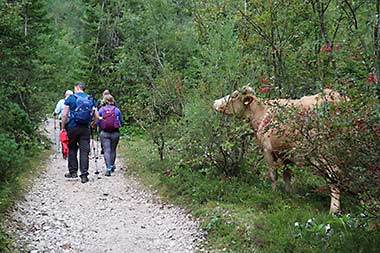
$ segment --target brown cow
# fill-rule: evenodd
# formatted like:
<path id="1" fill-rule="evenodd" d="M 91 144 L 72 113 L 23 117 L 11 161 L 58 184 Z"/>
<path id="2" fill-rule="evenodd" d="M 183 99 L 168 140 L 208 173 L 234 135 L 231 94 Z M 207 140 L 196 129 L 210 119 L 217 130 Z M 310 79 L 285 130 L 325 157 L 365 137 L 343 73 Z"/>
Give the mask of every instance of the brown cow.
<path id="1" fill-rule="evenodd" d="M 306 96 L 299 99 L 287 99 L 265 100 L 256 97 L 251 87 L 246 86 L 241 91 L 235 91 L 230 95 L 214 101 L 214 109 L 227 115 L 234 115 L 241 117 L 248 118 L 251 126 L 256 132 L 259 146 L 263 149 L 264 157 L 268 163 L 272 168 L 270 172 L 272 183 L 272 189 L 276 189 L 277 175 L 277 169 L 287 161 L 289 160 L 286 155 L 288 151 L 294 147 L 297 143 L 290 143 L 288 136 L 288 128 L 286 124 L 276 122 L 276 116 L 280 108 L 288 109 L 293 108 L 297 110 L 306 110 L 325 101 L 330 102 L 338 102 L 346 99 L 337 92 L 330 89 L 324 89 L 322 93 L 310 96 Z M 338 187 L 334 185 L 330 185 L 331 195 L 331 199 L 330 212 L 334 213 L 338 212 L 340 208 L 339 193 Z M 285 183 L 285 191 L 291 192 L 291 172 L 289 168 L 283 170 L 283 176 Z"/>

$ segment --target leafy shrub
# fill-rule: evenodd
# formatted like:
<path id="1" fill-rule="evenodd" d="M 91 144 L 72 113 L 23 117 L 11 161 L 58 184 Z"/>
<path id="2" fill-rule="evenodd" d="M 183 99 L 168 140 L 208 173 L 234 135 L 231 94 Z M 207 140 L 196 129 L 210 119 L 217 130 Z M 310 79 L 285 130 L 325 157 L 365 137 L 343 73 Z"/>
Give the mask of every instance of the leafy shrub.
<path id="1" fill-rule="evenodd" d="M 139 124 L 142 128 L 148 132 L 154 144 L 156 145 L 160 160 L 164 160 L 165 154 L 166 144 L 169 138 L 173 138 L 173 134 L 175 134 L 176 121 L 179 120 L 183 113 L 184 96 L 183 98 L 184 88 L 182 82 L 181 75 L 167 66 L 165 70 L 151 84 L 140 84 L 135 86 L 131 92 L 136 93 L 135 99 L 129 102 L 129 106 L 128 110 L 132 119 Z"/>
<path id="2" fill-rule="evenodd" d="M 14 139 L 16 143 L 28 150 L 33 146 L 35 140 L 34 137 L 34 132 L 35 128 L 29 117 L 25 111 L 17 104 L 13 102 L 7 102 L 9 103 L 4 103 L 0 105 L 2 113 L 0 116 L 0 132 L 8 133 L 10 137 Z"/>
<path id="3" fill-rule="evenodd" d="M 380 167 L 379 163 L 380 151 L 380 107 L 375 97 L 368 95 L 365 99 L 361 96 L 351 98 L 350 102 L 336 105 L 325 104 L 311 111 L 292 114 L 290 122 L 294 123 L 292 127 L 299 133 L 294 141 L 301 141 L 302 145 L 298 145 L 293 151 L 298 161 L 304 162 L 325 178 L 327 181 L 338 185 L 340 189 L 353 196 L 359 202 L 361 207 L 366 209 L 377 216 L 380 214 L 380 207 L 378 200 L 380 197 L 380 191 L 378 187 L 380 180 Z"/>
<path id="4" fill-rule="evenodd" d="M 0 133 L 0 165 L 1 163 L 0 172 L 0 181 L 2 181 L 13 172 L 19 168 L 22 163 L 23 155 L 24 153 L 22 148 L 20 148 L 20 145 L 16 143 L 16 141 L 8 135 Z"/>
<path id="5" fill-rule="evenodd" d="M 1 223 L 0 225 L 0 249 L 4 250 L 8 250 L 5 252 L 11 252 L 10 250 L 11 244 L 12 246 L 11 241 L 9 235 L 3 231 L 3 228 Z"/>
<path id="6" fill-rule="evenodd" d="M 254 152 L 256 147 L 252 138 L 253 134 L 251 129 L 248 126 L 233 118 L 226 118 L 212 111 L 211 107 L 209 102 L 198 97 L 193 101 L 188 103 L 184 111 L 185 115 L 181 121 L 177 130 L 179 133 L 179 138 L 171 143 L 172 149 L 176 151 L 181 158 L 181 163 L 197 170 L 201 170 L 205 173 L 213 173 L 229 177 L 238 176 L 244 173 L 245 167 L 252 171 L 252 162 L 257 156 Z"/>

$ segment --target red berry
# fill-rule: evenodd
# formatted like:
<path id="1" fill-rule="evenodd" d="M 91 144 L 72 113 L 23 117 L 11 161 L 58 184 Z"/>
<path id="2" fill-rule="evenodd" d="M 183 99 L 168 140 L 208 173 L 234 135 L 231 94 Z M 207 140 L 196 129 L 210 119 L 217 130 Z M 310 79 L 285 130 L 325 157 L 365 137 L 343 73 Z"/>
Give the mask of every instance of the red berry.
<path id="1" fill-rule="evenodd" d="M 372 73 L 374 72 L 370 73 L 367 79 L 367 82 L 372 83 L 374 83 L 375 79 L 374 73 Z"/>
<path id="2" fill-rule="evenodd" d="M 267 92 L 271 90 L 273 88 L 269 87 L 265 87 L 261 86 L 262 87 L 259 87 L 260 92 Z"/>

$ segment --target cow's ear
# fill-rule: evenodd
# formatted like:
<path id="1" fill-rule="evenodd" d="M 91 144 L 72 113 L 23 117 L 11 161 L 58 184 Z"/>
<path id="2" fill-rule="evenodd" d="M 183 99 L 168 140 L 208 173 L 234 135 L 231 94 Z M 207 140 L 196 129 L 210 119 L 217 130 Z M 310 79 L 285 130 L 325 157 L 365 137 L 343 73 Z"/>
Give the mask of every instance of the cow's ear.
<path id="1" fill-rule="evenodd" d="M 233 98 L 235 98 L 239 96 L 239 90 L 238 92 L 237 90 L 233 92 L 230 97 Z"/>
<path id="2" fill-rule="evenodd" d="M 243 100 L 243 104 L 246 105 L 247 105 L 251 104 L 254 100 L 255 97 L 252 95 L 248 95 L 244 96 Z"/>

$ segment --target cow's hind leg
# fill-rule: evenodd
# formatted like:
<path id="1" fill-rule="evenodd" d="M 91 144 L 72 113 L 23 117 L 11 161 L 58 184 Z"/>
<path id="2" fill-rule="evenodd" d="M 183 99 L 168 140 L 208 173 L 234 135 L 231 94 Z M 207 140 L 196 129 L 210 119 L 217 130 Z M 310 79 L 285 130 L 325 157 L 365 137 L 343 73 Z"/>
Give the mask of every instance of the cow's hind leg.
<path id="1" fill-rule="evenodd" d="M 271 168 L 269 172 L 272 184 L 272 190 L 275 191 L 277 186 L 278 175 L 278 171 L 277 169 L 278 167 L 274 159 L 273 153 L 267 149 L 264 149 L 264 157 L 270 166 Z"/>
<path id="2" fill-rule="evenodd" d="M 327 173 L 331 181 L 330 184 L 330 194 L 331 198 L 330 207 L 330 212 L 331 214 L 335 214 L 340 212 L 340 189 L 338 185 L 339 185 L 339 175 L 341 172 L 341 170 L 337 167 L 327 168 Z"/>
<path id="3" fill-rule="evenodd" d="M 289 193 L 291 192 L 291 170 L 288 168 L 284 168 L 283 173 L 283 177 L 285 184 L 285 191 Z"/>
<path id="4" fill-rule="evenodd" d="M 330 187 L 330 194 L 331 198 L 330 207 L 330 213 L 333 214 L 339 213 L 340 209 L 340 190 L 335 184 L 331 184 Z"/>

